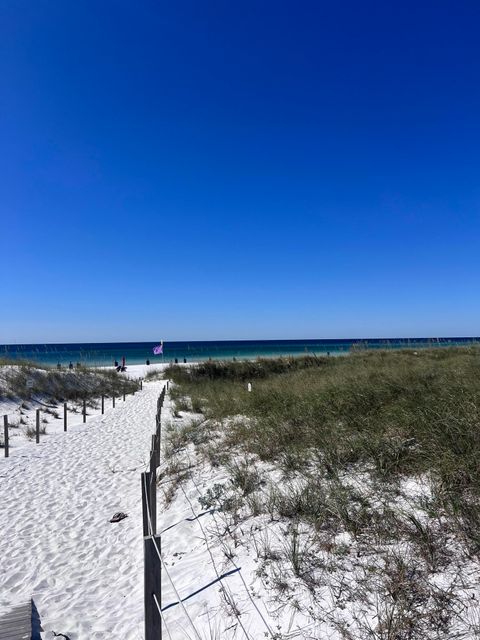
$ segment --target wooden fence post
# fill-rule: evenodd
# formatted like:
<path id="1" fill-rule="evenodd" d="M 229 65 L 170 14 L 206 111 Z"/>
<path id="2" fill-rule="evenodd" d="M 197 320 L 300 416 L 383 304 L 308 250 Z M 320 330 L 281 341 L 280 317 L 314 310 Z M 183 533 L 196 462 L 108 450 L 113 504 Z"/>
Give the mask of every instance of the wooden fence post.
<path id="1" fill-rule="evenodd" d="M 67 430 L 67 404 L 65 401 L 64 406 L 64 432 L 68 431 Z"/>
<path id="2" fill-rule="evenodd" d="M 150 469 L 152 473 L 156 473 L 155 472 L 157 468 L 156 459 L 156 445 L 155 434 L 152 434 L 151 439 L 150 463 Z"/>
<path id="3" fill-rule="evenodd" d="M 142 472 L 141 475 L 141 485 L 142 507 L 143 536 L 144 537 L 148 537 L 150 534 L 148 522 L 148 517 L 147 513 L 149 497 L 148 499 L 148 488 L 150 480 L 150 472 Z"/>
<path id="4" fill-rule="evenodd" d="M 8 421 L 8 416 L 4 414 L 4 441 L 5 453 L 5 457 L 9 457 L 9 442 Z"/>
<path id="5" fill-rule="evenodd" d="M 123 401 L 125 401 L 125 392 L 124 390 L 123 397 Z"/>
<path id="6" fill-rule="evenodd" d="M 161 408 L 165 392 L 165 388 L 157 400 L 156 431 L 152 436 L 152 440 L 150 464 L 150 471 L 141 474 L 142 494 L 143 531 L 144 541 L 144 606 L 145 628 L 145 640 L 162 640 L 162 620 L 159 608 L 161 608 L 161 561 L 160 557 L 161 549 L 161 540 L 160 535 L 156 535 L 157 523 L 156 488 L 156 471 L 160 463 Z M 142 389 L 142 383 L 140 379 L 140 389 Z"/>
<path id="7" fill-rule="evenodd" d="M 145 624 L 145 640 L 161 640 L 162 636 L 162 625 L 161 616 L 153 596 L 155 595 L 159 607 L 161 607 L 161 562 L 159 556 L 161 549 L 161 543 L 160 536 L 150 536 L 144 538 L 144 592 Z"/>
<path id="8" fill-rule="evenodd" d="M 142 487 L 142 503 L 143 527 L 144 537 L 151 535 L 156 533 L 156 473 L 148 472 L 141 473 Z M 148 513 L 150 513 L 151 532 L 150 532 Z"/>
<path id="9" fill-rule="evenodd" d="M 149 499 L 152 527 L 153 534 L 155 535 L 157 530 L 157 495 L 156 491 L 157 487 L 156 480 L 156 470 L 155 468 L 150 485 L 150 499 Z"/>
<path id="10" fill-rule="evenodd" d="M 158 430 L 157 433 L 152 435 L 151 463 L 151 471 L 154 472 L 159 467 L 160 463 L 160 456 L 159 443 Z"/>
<path id="11" fill-rule="evenodd" d="M 83 423 L 87 422 L 86 421 L 86 401 L 84 398 L 83 403 Z"/>
<path id="12" fill-rule="evenodd" d="M 113 395 L 112 400 L 113 401 L 112 404 L 113 408 L 115 408 L 115 395 Z"/>
<path id="13" fill-rule="evenodd" d="M 38 409 L 36 409 L 36 443 L 38 444 L 40 441 L 40 410 Z"/>
<path id="14" fill-rule="evenodd" d="M 103 416 L 104 413 L 104 396 L 102 393 L 101 400 L 101 412 Z"/>
<path id="15" fill-rule="evenodd" d="M 140 390 L 143 390 L 143 380 L 144 379 L 140 378 Z"/>

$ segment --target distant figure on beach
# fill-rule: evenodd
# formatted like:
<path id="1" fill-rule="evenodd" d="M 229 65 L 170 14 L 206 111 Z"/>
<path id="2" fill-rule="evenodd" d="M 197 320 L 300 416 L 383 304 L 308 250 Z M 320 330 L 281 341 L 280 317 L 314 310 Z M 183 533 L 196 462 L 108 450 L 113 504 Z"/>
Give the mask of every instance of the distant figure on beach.
<path id="1" fill-rule="evenodd" d="M 114 363 L 114 367 L 117 368 L 118 368 L 119 364 L 117 360 L 115 360 Z"/>
<path id="2" fill-rule="evenodd" d="M 71 371 L 74 367 L 73 363 L 70 361 L 69 366 L 69 368 Z"/>
<path id="3" fill-rule="evenodd" d="M 183 360 L 184 363 L 187 363 L 187 361 L 185 357 Z"/>
<path id="4" fill-rule="evenodd" d="M 175 358 L 175 364 L 178 364 L 178 358 Z"/>
<path id="5" fill-rule="evenodd" d="M 150 365 L 150 361 L 148 358 L 146 361 L 146 365 Z"/>
<path id="6" fill-rule="evenodd" d="M 126 359 L 124 355 L 122 358 L 122 364 L 123 365 L 119 366 L 117 361 L 115 361 L 115 367 L 117 372 L 122 372 L 126 371 L 127 367 L 126 366 Z"/>

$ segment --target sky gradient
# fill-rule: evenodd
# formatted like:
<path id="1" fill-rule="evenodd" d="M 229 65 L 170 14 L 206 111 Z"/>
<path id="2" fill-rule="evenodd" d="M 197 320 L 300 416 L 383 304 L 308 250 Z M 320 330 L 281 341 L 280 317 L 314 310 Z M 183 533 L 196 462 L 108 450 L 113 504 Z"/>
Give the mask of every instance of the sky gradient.
<path id="1" fill-rule="evenodd" d="M 31 342 L 427 336 L 480 335 L 480 51 L 478 2 L 223 2 L 15 1 L 1 3 L 0 14 L 0 217 L 2 244 L 0 343 Z"/>

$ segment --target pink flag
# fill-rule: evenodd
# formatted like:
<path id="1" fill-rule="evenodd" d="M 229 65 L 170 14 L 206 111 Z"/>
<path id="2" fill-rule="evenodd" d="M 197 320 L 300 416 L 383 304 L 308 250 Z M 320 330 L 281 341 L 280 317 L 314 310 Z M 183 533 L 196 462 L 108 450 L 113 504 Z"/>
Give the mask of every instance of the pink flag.
<path id="1" fill-rule="evenodd" d="M 163 343 L 159 345 L 158 345 L 153 348 L 153 353 L 154 355 L 158 355 L 163 354 Z"/>

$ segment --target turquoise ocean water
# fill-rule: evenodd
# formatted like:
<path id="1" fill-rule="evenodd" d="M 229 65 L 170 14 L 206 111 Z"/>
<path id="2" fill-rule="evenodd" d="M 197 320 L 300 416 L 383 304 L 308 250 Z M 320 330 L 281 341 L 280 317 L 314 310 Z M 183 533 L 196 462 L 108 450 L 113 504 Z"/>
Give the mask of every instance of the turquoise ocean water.
<path id="1" fill-rule="evenodd" d="M 307 354 L 324 355 L 328 353 L 332 355 L 344 354 L 359 346 L 370 349 L 384 349 L 440 347 L 456 345 L 465 345 L 480 341 L 480 338 L 469 337 L 453 338 L 358 339 L 326 340 L 317 339 L 305 340 L 192 341 L 174 342 L 164 342 L 164 354 L 159 356 L 152 355 L 155 342 L 95 343 L 0 345 L 0 357 L 32 360 L 41 364 L 54 366 L 58 364 L 80 363 L 91 366 L 100 366 L 111 365 L 115 360 L 120 361 L 125 356 L 127 364 L 144 364 L 148 358 L 151 363 L 171 362 L 177 360 L 182 363 L 185 358 L 189 362 L 213 359 L 251 359 L 259 357 L 294 356 Z"/>

